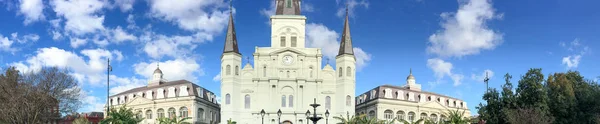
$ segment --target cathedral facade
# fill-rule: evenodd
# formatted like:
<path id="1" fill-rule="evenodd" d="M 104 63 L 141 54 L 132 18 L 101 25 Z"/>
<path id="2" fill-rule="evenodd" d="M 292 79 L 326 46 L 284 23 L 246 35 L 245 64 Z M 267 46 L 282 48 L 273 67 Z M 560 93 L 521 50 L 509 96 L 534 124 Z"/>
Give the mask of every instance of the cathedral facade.
<path id="1" fill-rule="evenodd" d="M 322 105 L 316 109 L 317 115 L 324 118 L 319 123 L 326 124 L 325 111 L 330 113 L 328 119 L 329 123 L 337 123 L 333 116 L 348 115 L 354 115 L 355 107 L 355 78 L 356 62 L 352 47 L 352 43 L 347 16 L 344 25 L 339 52 L 335 59 L 336 64 L 335 68 L 327 64 L 323 66 L 323 55 L 320 48 L 306 48 L 305 43 L 305 31 L 306 17 L 300 14 L 301 0 L 276 0 L 276 14 L 270 17 L 271 25 L 271 46 L 265 47 L 255 47 L 253 54 L 248 56 L 253 56 L 253 64 L 248 63 L 242 66 L 243 57 L 238 48 L 238 43 L 248 43 L 237 39 L 232 14 L 230 17 L 224 49 L 221 58 L 221 122 L 226 122 L 230 119 L 242 124 L 276 124 L 280 122 L 286 124 L 302 124 L 307 123 L 306 111 L 314 115 L 314 109 L 308 105 L 315 102 Z M 265 110 L 264 116 L 260 113 Z"/>

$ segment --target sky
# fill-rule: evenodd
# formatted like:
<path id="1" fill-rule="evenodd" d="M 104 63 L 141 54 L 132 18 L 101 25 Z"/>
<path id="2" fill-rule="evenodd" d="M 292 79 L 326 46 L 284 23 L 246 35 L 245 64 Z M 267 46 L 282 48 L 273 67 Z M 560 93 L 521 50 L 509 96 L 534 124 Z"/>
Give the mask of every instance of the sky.
<path id="1" fill-rule="evenodd" d="M 302 0 L 302 14 L 306 16 L 306 46 L 322 48 L 324 57 L 334 60 L 338 47 L 345 15 L 344 10 L 348 4 L 352 40 L 357 61 L 356 94 L 360 94 L 382 84 L 404 86 L 410 69 L 423 90 L 455 97 L 466 101 L 472 114 L 476 114 L 476 105 L 482 102 L 481 97 L 485 90 L 483 79 L 487 72 L 490 78 L 489 87 L 496 88 L 505 83 L 503 77 L 507 72 L 513 76 L 512 82 L 516 88 L 518 79 L 531 68 L 542 68 L 544 74 L 574 70 L 591 80 L 598 80 L 600 66 L 593 64 L 600 61 L 600 56 L 596 51 L 600 50 L 600 14 L 599 1 L 589 0 L 522 0 L 516 1 L 462 0 Z M 240 52 L 245 57 L 252 55 L 255 47 L 268 47 L 270 43 L 270 33 L 269 16 L 275 13 L 272 0 L 234 0 L 229 10 L 230 0 L 10 0 L 0 0 L 0 36 L 0 69 L 13 66 L 24 72 L 35 72 L 46 66 L 54 66 L 69 69 L 71 74 L 78 81 L 83 105 L 79 112 L 101 111 L 107 96 L 106 77 L 107 58 L 111 60 L 110 86 L 109 93 L 113 94 L 145 85 L 158 63 L 167 80 L 188 80 L 220 95 L 219 73 L 220 59 L 223 48 L 229 12 L 233 10 Z"/>

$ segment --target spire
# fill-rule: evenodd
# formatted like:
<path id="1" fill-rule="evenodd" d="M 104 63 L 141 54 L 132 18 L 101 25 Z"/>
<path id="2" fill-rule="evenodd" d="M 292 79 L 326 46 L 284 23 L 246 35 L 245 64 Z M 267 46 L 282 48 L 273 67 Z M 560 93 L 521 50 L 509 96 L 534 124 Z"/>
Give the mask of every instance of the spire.
<path id="1" fill-rule="evenodd" d="M 348 4 L 346 4 L 346 14 L 343 31 L 342 33 L 342 37 L 340 42 L 340 46 L 338 56 L 340 55 L 347 54 L 351 55 L 355 54 L 353 52 L 352 42 L 350 33 L 349 20 L 348 8 Z"/>
<path id="2" fill-rule="evenodd" d="M 414 80 L 415 78 L 412 74 L 412 68 L 410 68 L 410 72 L 408 78 L 407 76 L 407 80 L 411 80 L 410 79 Z"/>
<path id="3" fill-rule="evenodd" d="M 275 0 L 276 4 L 276 15 L 300 15 L 301 13 L 300 8 L 300 1 L 302 0 Z"/>
<path id="4" fill-rule="evenodd" d="M 228 26 L 227 33 L 225 41 L 225 44 L 223 52 L 224 53 L 232 52 L 240 54 L 239 51 L 238 46 L 235 29 L 233 20 L 232 11 L 232 1 L 230 1 L 230 16 Z"/>

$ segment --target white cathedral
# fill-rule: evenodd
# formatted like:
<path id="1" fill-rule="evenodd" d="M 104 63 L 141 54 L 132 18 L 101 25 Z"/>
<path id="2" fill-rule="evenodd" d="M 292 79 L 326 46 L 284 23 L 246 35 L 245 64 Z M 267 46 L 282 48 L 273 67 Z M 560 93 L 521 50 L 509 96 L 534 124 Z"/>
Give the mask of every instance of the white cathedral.
<path id="1" fill-rule="evenodd" d="M 302 124 L 307 123 L 306 114 L 308 109 L 313 114 L 313 108 L 308 105 L 315 102 L 322 105 L 316 110 L 318 116 L 324 117 L 318 124 L 326 124 L 325 114 L 327 110 L 330 114 L 328 118 L 329 124 L 338 122 L 333 117 L 347 114 L 354 115 L 355 107 L 355 75 L 356 59 L 354 55 L 347 14 L 344 24 L 340 46 L 339 53 L 336 57 L 336 69 L 328 64 L 322 67 L 323 55 L 320 48 L 305 48 L 305 32 L 306 16 L 301 15 L 301 0 L 276 0 L 276 14 L 270 17 L 271 23 L 271 47 L 256 47 L 253 56 L 254 63 L 242 65 L 242 55 L 239 51 L 233 19 L 231 13 L 224 48 L 221 58 L 221 96 L 222 100 L 221 107 L 221 122 L 226 122 L 230 119 L 242 124 L 261 124 L 264 118 L 264 124 L 276 124 L 280 122 L 284 124 Z M 260 115 L 262 110 L 266 111 L 264 117 Z M 281 115 L 277 115 L 278 111 L 281 111 Z M 239 41 L 244 44 L 244 39 Z"/>

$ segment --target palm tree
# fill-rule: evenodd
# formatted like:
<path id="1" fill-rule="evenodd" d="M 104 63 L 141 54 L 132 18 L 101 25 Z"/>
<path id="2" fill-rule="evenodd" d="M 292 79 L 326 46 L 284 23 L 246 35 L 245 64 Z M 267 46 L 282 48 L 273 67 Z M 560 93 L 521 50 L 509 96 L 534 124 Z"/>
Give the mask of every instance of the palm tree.
<path id="1" fill-rule="evenodd" d="M 332 118 L 342 121 L 341 122 L 336 124 L 356 124 L 356 119 L 357 119 L 353 114 L 352 116 L 348 115 L 347 114 L 347 118 L 344 118 L 341 114 L 340 116 L 336 116 Z"/>
<path id="2" fill-rule="evenodd" d="M 126 105 L 124 105 L 118 108 L 119 109 L 112 108 L 108 114 L 108 117 L 101 121 L 100 123 L 105 124 L 111 123 L 112 124 L 129 124 L 138 123 L 142 121 L 142 119 L 138 118 L 135 117 L 136 114 L 141 114 L 139 113 L 134 113 L 132 109 L 133 108 L 127 108 Z"/>
<path id="3" fill-rule="evenodd" d="M 236 121 L 232 121 L 231 118 L 227 121 L 227 124 L 236 124 L 237 122 Z"/>
<path id="4" fill-rule="evenodd" d="M 397 121 L 401 122 L 399 123 L 408 124 L 419 124 L 424 121 L 424 119 L 420 119 L 416 121 L 412 122 L 406 121 L 408 120 L 401 119 Z"/>
<path id="5" fill-rule="evenodd" d="M 468 124 L 469 122 L 469 120 L 464 117 L 465 112 L 464 109 L 461 113 L 458 109 L 454 111 L 450 110 L 449 109 L 448 116 L 449 114 L 448 118 L 448 122 L 447 120 L 446 123 L 455 124 Z"/>
<path id="6" fill-rule="evenodd" d="M 167 118 L 161 117 L 163 118 L 157 118 L 157 120 L 159 123 L 160 124 L 191 124 L 190 122 L 186 122 L 186 120 L 190 119 L 190 117 L 180 118 L 172 117 L 174 118 Z"/>

